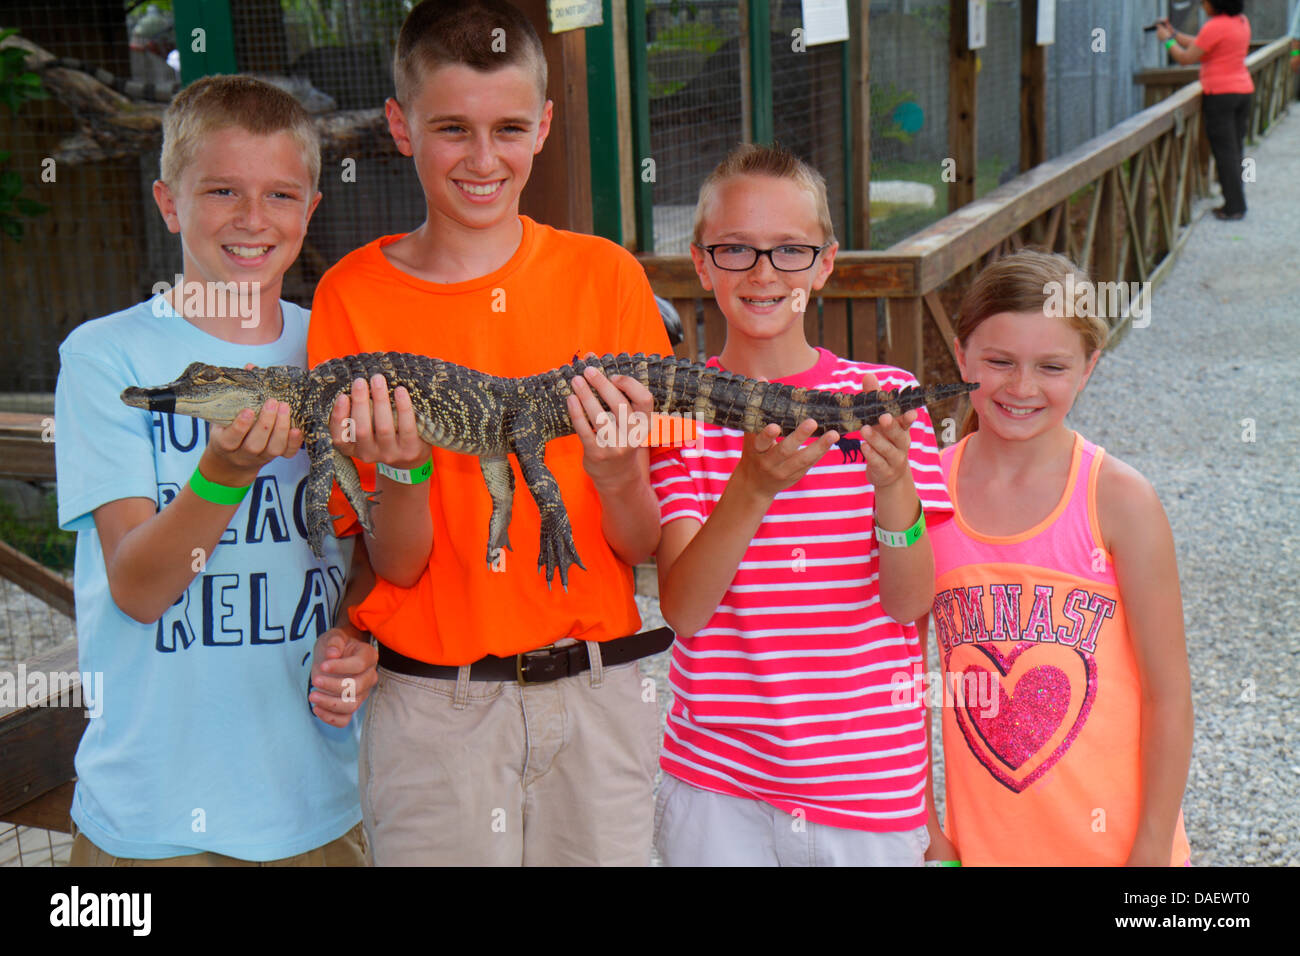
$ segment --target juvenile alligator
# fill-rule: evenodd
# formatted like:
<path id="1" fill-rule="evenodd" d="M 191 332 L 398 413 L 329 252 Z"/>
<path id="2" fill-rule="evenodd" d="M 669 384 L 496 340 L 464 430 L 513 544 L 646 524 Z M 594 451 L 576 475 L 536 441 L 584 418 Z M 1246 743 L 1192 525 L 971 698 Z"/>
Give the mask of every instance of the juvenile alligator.
<path id="1" fill-rule="evenodd" d="M 349 392 L 354 379 L 383 374 L 390 390 L 401 384 L 410 392 L 421 439 L 440 448 L 477 456 L 493 504 L 488 531 L 488 562 L 501 547 L 507 547 L 515 480 L 507 456 L 513 453 L 541 515 L 541 537 L 538 564 L 550 584 L 557 569 L 565 588 L 570 565 L 581 565 L 558 484 L 543 460 L 547 442 L 575 433 L 566 406 L 571 381 L 592 364 L 608 375 L 629 375 L 649 389 L 657 412 L 690 416 L 701 422 L 755 433 L 775 422 L 786 436 L 808 417 L 818 422 L 817 436 L 832 428 L 843 436 L 877 422 L 883 413 L 894 415 L 968 392 L 979 386 L 963 383 L 861 393 L 821 391 L 763 382 L 673 357 L 622 354 L 580 361 L 527 378 L 499 378 L 427 356 L 388 352 L 347 356 L 325 362 L 310 371 L 284 366 L 249 370 L 192 363 L 174 383 L 150 388 L 129 387 L 120 396 L 127 406 L 188 415 L 226 425 L 244 408 L 258 409 L 272 397 L 291 405 L 291 425 L 302 429 L 310 464 L 305 496 L 309 542 L 319 557 L 324 536 L 331 526 L 328 503 L 332 482 L 336 478 L 365 530 L 373 532 L 370 513 L 374 498 L 363 490 L 353 461 L 333 447 L 328 423 L 336 396 Z M 841 438 L 839 444 L 846 457 L 857 450 L 858 441 Z"/>

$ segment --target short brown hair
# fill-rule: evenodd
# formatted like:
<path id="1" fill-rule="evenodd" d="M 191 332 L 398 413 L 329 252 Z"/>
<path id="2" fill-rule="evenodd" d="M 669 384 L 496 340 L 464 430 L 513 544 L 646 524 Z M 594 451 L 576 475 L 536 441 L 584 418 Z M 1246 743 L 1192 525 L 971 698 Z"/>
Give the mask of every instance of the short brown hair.
<path id="1" fill-rule="evenodd" d="M 1054 287 L 1058 289 L 1068 286 L 1081 288 L 1090 281 L 1088 274 L 1066 256 L 1027 248 L 994 261 L 981 272 L 967 290 L 960 305 L 955 325 L 955 336 L 965 349 L 974 330 L 987 319 L 1001 313 L 1045 312 Z M 1109 328 L 1104 318 L 1066 307 L 1064 317 L 1082 338 L 1086 357 L 1105 348 L 1109 335 Z M 973 408 L 968 409 L 960 433 L 962 437 L 978 430 L 978 420 Z"/>
<path id="2" fill-rule="evenodd" d="M 747 175 L 765 176 L 792 181 L 812 195 L 825 242 L 830 243 L 835 241 L 825 181 L 820 173 L 797 156 L 779 145 L 765 145 L 746 143 L 736 147 L 725 157 L 701 185 L 696 208 L 693 241 L 698 245 L 703 237 L 704 222 L 713 194 L 722 182 L 735 177 Z"/>
<path id="3" fill-rule="evenodd" d="M 441 65 L 461 64 L 482 72 L 490 72 L 507 65 L 519 66 L 532 73 L 544 102 L 546 97 L 547 65 L 540 38 L 525 15 L 505 0 L 424 0 L 407 15 L 400 32 L 392 66 L 397 102 L 409 107 L 423 76 Z"/>
<path id="4" fill-rule="evenodd" d="M 161 180 L 174 187 L 196 154 L 204 137 L 224 128 L 239 127 L 255 135 L 269 135 L 285 131 L 298 143 L 309 171 L 313 193 L 318 185 L 321 163 L 319 136 L 315 124 L 301 104 L 290 94 L 267 82 L 243 75 L 217 75 L 203 78 L 189 85 L 175 96 L 164 114 L 160 174 Z"/>

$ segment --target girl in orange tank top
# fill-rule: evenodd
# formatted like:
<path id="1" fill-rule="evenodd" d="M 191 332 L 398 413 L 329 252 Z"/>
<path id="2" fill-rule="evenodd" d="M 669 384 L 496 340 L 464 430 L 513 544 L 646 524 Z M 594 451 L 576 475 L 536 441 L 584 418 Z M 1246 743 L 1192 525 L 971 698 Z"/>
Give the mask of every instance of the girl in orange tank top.
<path id="1" fill-rule="evenodd" d="M 1063 420 L 1094 368 L 1106 338 L 1107 324 L 1065 297 L 1084 290 L 1088 279 L 1065 257 L 1024 250 L 993 264 L 976 279 L 963 302 L 956 331 L 958 364 L 966 381 L 978 382 L 961 442 L 942 453 L 945 479 L 956 508 L 953 518 L 930 529 L 936 564 L 935 630 L 943 669 L 943 735 L 946 789 L 946 827 L 927 856 L 975 865 L 1186 865 L 1190 855 L 1180 810 L 1190 760 L 1192 708 L 1179 583 L 1171 528 L 1152 486 L 1140 474 L 1067 428 Z"/>

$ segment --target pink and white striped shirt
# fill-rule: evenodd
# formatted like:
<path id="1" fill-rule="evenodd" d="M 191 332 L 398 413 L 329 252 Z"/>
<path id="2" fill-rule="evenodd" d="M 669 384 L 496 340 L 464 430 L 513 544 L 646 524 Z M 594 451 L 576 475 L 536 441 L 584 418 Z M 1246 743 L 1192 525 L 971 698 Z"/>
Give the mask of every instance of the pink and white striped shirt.
<path id="1" fill-rule="evenodd" d="M 879 605 L 877 544 L 874 540 L 873 495 L 861 458 L 834 447 L 798 483 L 776 496 L 715 614 L 696 634 L 673 644 L 669 679 L 674 693 L 661 754 L 663 770 L 700 789 L 759 800 L 814 822 L 858 830 L 895 831 L 924 826 L 927 757 L 923 702 L 916 685 L 922 658 L 917 629 L 886 616 Z M 662 524 L 687 517 L 705 523 L 740 459 L 743 433 L 699 424 L 695 447 L 660 451 L 652 458 L 651 479 L 660 503 Z M 780 380 L 781 384 L 858 393 L 864 373 L 873 372 L 884 389 L 917 384 L 912 375 L 893 367 L 850 362 L 819 348 L 819 360 L 808 372 Z M 929 414 L 923 407 L 912 427 L 911 468 L 929 523 L 952 514 Z"/>

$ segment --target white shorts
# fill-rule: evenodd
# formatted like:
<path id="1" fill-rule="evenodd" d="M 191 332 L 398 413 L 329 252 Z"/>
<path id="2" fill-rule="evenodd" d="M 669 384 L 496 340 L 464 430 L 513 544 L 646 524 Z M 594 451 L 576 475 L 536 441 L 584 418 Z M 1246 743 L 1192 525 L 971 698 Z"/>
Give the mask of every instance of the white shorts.
<path id="1" fill-rule="evenodd" d="M 655 846 L 665 866 L 922 866 L 930 838 L 926 827 L 890 832 L 859 831 L 810 822 L 755 799 L 741 798 L 705 791 L 665 773 L 657 796 L 655 818 Z"/>

